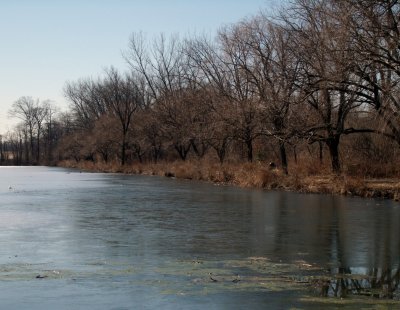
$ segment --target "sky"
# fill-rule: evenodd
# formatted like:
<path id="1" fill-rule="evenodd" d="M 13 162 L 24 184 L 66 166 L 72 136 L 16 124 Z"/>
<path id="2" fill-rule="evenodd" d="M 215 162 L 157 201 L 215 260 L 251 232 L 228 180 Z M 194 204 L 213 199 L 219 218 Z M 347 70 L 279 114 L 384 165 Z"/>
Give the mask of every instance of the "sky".
<path id="1" fill-rule="evenodd" d="M 12 129 L 18 120 L 8 118 L 8 112 L 14 101 L 23 96 L 29 96 L 43 100 L 52 100 L 62 110 L 67 110 L 68 103 L 63 94 L 63 89 L 67 81 L 75 81 L 81 78 L 91 77 L 95 78 L 112 65 L 123 72 L 129 68 L 122 57 L 122 52 L 127 49 L 129 38 L 132 33 L 141 31 L 150 38 L 164 32 L 166 36 L 178 33 L 181 37 L 196 33 L 205 33 L 213 35 L 219 27 L 237 22 L 244 18 L 256 14 L 261 10 L 269 12 L 277 8 L 279 1 L 275 0 L 0 0 L 0 134 Z"/>

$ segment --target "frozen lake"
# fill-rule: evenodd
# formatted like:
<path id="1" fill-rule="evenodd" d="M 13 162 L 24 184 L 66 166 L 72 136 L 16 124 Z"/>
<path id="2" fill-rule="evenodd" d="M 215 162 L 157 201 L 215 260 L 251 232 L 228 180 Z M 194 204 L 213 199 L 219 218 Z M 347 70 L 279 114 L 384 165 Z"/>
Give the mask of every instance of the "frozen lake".
<path id="1" fill-rule="evenodd" d="M 284 279 L 285 274 L 304 276 L 312 270 L 296 270 L 295 266 L 318 266 L 333 274 L 339 272 L 365 274 L 389 272 L 395 274 L 399 269 L 400 253 L 400 204 L 391 201 L 375 200 L 242 189 L 189 181 L 182 181 L 156 177 L 85 173 L 61 168 L 35 167 L 0 167 L 0 288 L 1 308 L 8 309 L 259 309 L 320 308 L 303 298 L 307 292 L 297 285 L 271 285 L 277 278 Z"/>

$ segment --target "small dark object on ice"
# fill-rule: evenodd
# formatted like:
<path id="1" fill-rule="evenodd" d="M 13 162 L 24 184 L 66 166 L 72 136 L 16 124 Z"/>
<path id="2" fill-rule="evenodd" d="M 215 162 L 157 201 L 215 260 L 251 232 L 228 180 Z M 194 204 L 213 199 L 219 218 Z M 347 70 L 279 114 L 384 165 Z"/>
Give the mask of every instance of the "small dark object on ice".
<path id="1" fill-rule="evenodd" d="M 241 282 L 240 277 L 237 273 L 235 280 L 234 278 L 232 281 L 234 283 L 238 283 L 240 280 Z"/>
<path id="2" fill-rule="evenodd" d="M 213 282 L 218 282 L 218 280 L 212 277 L 212 273 L 209 273 L 210 280 Z"/>
<path id="3" fill-rule="evenodd" d="M 40 275 L 38 275 L 37 274 L 36 279 L 43 279 L 49 277 L 45 275 L 44 276 Z"/>

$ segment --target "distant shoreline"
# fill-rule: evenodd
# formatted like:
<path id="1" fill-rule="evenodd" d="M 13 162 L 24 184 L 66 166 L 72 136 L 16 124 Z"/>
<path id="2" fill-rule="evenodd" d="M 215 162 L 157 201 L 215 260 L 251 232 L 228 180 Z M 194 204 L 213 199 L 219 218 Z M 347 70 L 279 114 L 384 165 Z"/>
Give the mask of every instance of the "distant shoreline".
<path id="1" fill-rule="evenodd" d="M 57 164 L 61 167 L 78 168 L 85 171 L 94 172 L 119 173 L 143 175 L 154 175 L 181 179 L 205 181 L 216 184 L 222 184 L 231 185 L 248 188 L 257 188 L 269 190 L 280 190 L 293 191 L 302 193 L 331 194 L 349 196 L 355 196 L 367 198 L 380 198 L 400 201 L 400 180 L 392 178 L 365 178 L 346 175 L 322 174 L 309 175 L 293 174 L 285 175 L 278 169 L 270 169 L 264 165 L 259 163 L 228 164 L 204 163 L 197 161 L 150 163 L 135 164 L 122 166 L 115 164 L 96 163 L 84 161 L 80 162 L 64 161 Z"/>

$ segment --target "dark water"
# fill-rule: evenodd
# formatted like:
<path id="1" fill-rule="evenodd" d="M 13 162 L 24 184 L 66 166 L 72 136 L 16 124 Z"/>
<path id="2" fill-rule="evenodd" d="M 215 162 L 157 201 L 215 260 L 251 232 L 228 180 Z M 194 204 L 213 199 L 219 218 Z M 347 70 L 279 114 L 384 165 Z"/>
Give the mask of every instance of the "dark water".
<path id="1" fill-rule="evenodd" d="M 390 201 L 349 198 L 326 195 L 305 195 L 293 193 L 249 190 L 155 177 L 81 173 L 67 169 L 38 167 L 1 167 L 0 172 L 0 297 L 2 309 L 242 309 L 268 309 L 311 308 L 313 305 L 304 300 L 304 291 L 289 287 L 275 289 L 265 283 L 274 268 L 282 266 L 294 273 L 291 263 L 318 266 L 329 271 L 344 270 L 348 273 L 366 274 L 388 270 L 395 273 L 400 267 L 400 204 Z M 258 281 L 255 269 L 248 269 L 248 263 L 265 260 L 263 279 Z M 215 283 L 210 278 L 215 278 L 223 274 Z"/>

